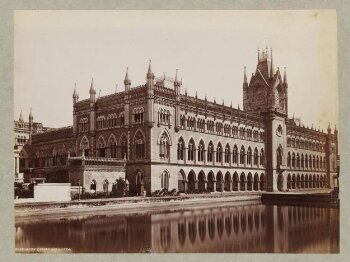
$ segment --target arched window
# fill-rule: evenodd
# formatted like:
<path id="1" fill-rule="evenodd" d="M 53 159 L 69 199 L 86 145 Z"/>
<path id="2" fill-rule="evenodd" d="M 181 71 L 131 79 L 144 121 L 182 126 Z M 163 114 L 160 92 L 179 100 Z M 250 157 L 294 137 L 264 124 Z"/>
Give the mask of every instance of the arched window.
<path id="1" fill-rule="evenodd" d="M 264 155 L 265 157 L 264 151 L 265 150 L 261 149 L 260 154 L 260 165 L 263 166 L 264 166 L 265 162 L 264 164 Z"/>
<path id="2" fill-rule="evenodd" d="M 296 162 L 295 154 L 294 152 L 292 155 L 292 167 L 295 168 L 295 163 L 296 165 L 295 160 Z"/>
<path id="3" fill-rule="evenodd" d="M 238 162 L 238 150 L 237 145 L 234 145 L 233 152 L 233 158 L 232 156 L 233 159 L 232 160 L 234 164 L 237 164 Z"/>
<path id="4" fill-rule="evenodd" d="M 204 160 L 204 144 L 203 140 L 201 140 L 198 146 L 198 161 L 203 162 Z"/>
<path id="5" fill-rule="evenodd" d="M 312 169 L 313 168 L 312 163 L 312 157 L 313 156 L 309 155 L 309 168 Z"/>
<path id="6" fill-rule="evenodd" d="M 103 138 L 104 137 L 100 137 L 98 141 L 98 156 L 100 157 L 104 157 L 106 156 L 105 152 L 106 154 L 105 150 L 106 152 L 105 146 L 105 142 Z"/>
<path id="7" fill-rule="evenodd" d="M 224 159 L 225 163 L 229 163 L 230 161 L 230 148 L 229 144 L 226 144 L 225 151 L 225 155 Z"/>
<path id="8" fill-rule="evenodd" d="M 315 169 L 316 167 L 316 160 L 314 155 L 313 157 L 313 161 L 312 164 L 313 162 L 312 168 Z"/>
<path id="9" fill-rule="evenodd" d="M 288 152 L 287 161 L 287 166 L 290 167 L 291 167 L 291 156 L 290 152 Z"/>
<path id="10" fill-rule="evenodd" d="M 254 153 L 254 165 L 258 166 L 259 162 L 258 150 L 259 149 L 255 148 Z"/>
<path id="11" fill-rule="evenodd" d="M 222 160 L 222 147 L 220 142 L 217 146 L 216 151 L 216 162 L 220 163 Z"/>
<path id="12" fill-rule="evenodd" d="M 300 168 L 300 156 L 298 152 L 297 155 L 297 168 Z"/>
<path id="13" fill-rule="evenodd" d="M 177 145 L 177 159 L 180 160 L 184 160 L 184 152 L 185 146 L 184 142 L 182 138 L 180 138 Z"/>
<path id="14" fill-rule="evenodd" d="M 98 130 L 105 128 L 105 116 L 98 116 L 97 119 L 97 129 L 100 129 Z"/>
<path id="15" fill-rule="evenodd" d="M 308 164 L 308 156 L 309 155 L 305 154 L 305 166 L 307 169 L 309 165 Z"/>
<path id="16" fill-rule="evenodd" d="M 120 142 L 121 148 L 121 158 L 126 158 L 127 160 L 128 156 L 128 146 L 127 139 L 125 135 L 123 135 L 121 139 L 121 144 Z"/>
<path id="17" fill-rule="evenodd" d="M 140 131 L 135 136 L 134 142 L 135 148 L 135 158 L 138 159 L 144 159 L 144 155 L 145 151 L 144 146 L 144 138 Z"/>
<path id="18" fill-rule="evenodd" d="M 304 168 L 304 154 L 301 154 L 301 161 L 300 159 L 301 168 Z"/>
<path id="19" fill-rule="evenodd" d="M 195 144 L 193 140 L 194 139 L 190 139 L 188 147 L 188 160 L 193 161 L 194 161 L 195 151 Z"/>
<path id="20" fill-rule="evenodd" d="M 93 179 L 90 183 L 90 191 L 92 192 L 96 192 L 96 181 L 94 180 Z"/>
<path id="21" fill-rule="evenodd" d="M 248 147 L 247 154 L 247 164 L 250 165 L 252 164 L 252 152 L 251 147 Z"/>
<path id="22" fill-rule="evenodd" d="M 277 150 L 277 168 L 279 168 L 282 164 L 282 154 L 283 156 L 282 148 L 280 145 Z"/>
<path id="23" fill-rule="evenodd" d="M 160 153 L 159 154 L 160 158 L 168 159 L 169 157 L 170 147 L 170 143 L 169 138 L 166 132 L 164 132 L 161 137 L 159 143 L 160 150 L 159 148 Z"/>
<path id="24" fill-rule="evenodd" d="M 245 164 L 245 150 L 244 146 L 242 146 L 240 152 L 240 164 Z"/>
<path id="25" fill-rule="evenodd" d="M 84 132 L 88 131 L 88 118 L 84 117 L 85 118 L 81 118 L 79 122 L 79 132 Z"/>
<path id="26" fill-rule="evenodd" d="M 208 146 L 207 154 L 207 158 L 208 162 L 212 162 L 213 160 L 213 144 L 210 140 L 210 142 Z"/>
<path id="27" fill-rule="evenodd" d="M 80 145 L 80 149 L 81 149 L 84 155 L 85 156 L 89 156 L 89 143 L 86 137 L 84 136 L 81 141 Z"/>
<path id="28" fill-rule="evenodd" d="M 164 189 L 169 189 L 169 173 L 166 171 L 164 171 L 161 175 L 161 188 Z"/>
<path id="29" fill-rule="evenodd" d="M 117 158 L 117 144 L 114 136 L 112 136 L 114 135 L 110 136 L 108 144 L 110 151 L 110 157 L 113 158 Z"/>
<path id="30" fill-rule="evenodd" d="M 144 108 L 142 107 L 138 107 L 140 108 L 134 108 L 133 112 L 134 116 L 134 122 L 137 123 L 142 123 L 144 120 Z"/>

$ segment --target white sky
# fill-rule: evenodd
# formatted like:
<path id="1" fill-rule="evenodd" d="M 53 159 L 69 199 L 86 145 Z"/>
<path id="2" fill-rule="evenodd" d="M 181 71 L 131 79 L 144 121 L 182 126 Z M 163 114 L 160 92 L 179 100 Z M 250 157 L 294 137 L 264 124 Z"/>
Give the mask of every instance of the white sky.
<path id="1" fill-rule="evenodd" d="M 101 89 L 101 96 L 114 92 L 116 83 L 120 92 L 124 87 L 123 83 L 126 67 L 129 66 L 129 75 L 133 86 L 144 84 L 149 59 L 152 59 L 152 69 L 156 76 L 167 75 L 173 77 L 177 67 L 190 96 L 197 93 L 202 98 L 207 94 L 208 99 L 212 101 L 215 95 L 218 104 L 224 99 L 227 106 L 232 101 L 235 108 L 243 103 L 242 93 L 243 67 L 247 66 L 248 79 L 256 68 L 257 58 L 257 48 L 273 47 L 274 67 L 287 67 L 287 75 L 289 86 L 289 115 L 299 117 L 305 125 L 320 127 L 326 130 L 329 121 L 333 127 L 338 121 L 337 59 L 336 15 L 335 11 L 308 11 L 15 11 L 15 102 L 15 120 L 23 108 L 23 118 L 28 119 L 29 109 L 33 108 L 34 121 L 42 122 L 45 126 L 56 127 L 72 125 L 72 93 L 76 82 L 80 99 L 88 98 L 91 79 L 93 77 L 96 90 Z"/>

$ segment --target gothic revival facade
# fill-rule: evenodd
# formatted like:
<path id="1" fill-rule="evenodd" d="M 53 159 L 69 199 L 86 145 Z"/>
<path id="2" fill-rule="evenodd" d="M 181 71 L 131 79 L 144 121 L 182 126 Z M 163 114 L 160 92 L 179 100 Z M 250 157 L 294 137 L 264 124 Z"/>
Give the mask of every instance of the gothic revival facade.
<path id="1" fill-rule="evenodd" d="M 96 92 L 92 80 L 88 99 L 80 100 L 75 89 L 73 95 L 73 126 L 33 136 L 30 144 L 26 146 L 22 152 L 25 163 L 23 167 L 28 179 L 32 177 L 45 177 L 53 180 L 68 181 L 75 185 L 79 182 L 87 189 L 100 191 L 109 190 L 119 176 L 126 177 L 130 185 L 130 191 L 135 194 L 141 194 L 144 190 L 148 193 L 164 188 L 171 189 L 175 188 L 179 191 L 207 190 L 214 191 L 274 191 L 311 190 L 322 188 L 332 189 L 337 186 L 339 160 L 338 151 L 338 132 L 329 127 L 327 133 L 313 128 L 304 127 L 293 118 L 288 118 L 288 85 L 286 72 L 282 75 L 279 69 L 274 70 L 272 55 L 266 51 L 259 54 L 257 67 L 249 82 L 244 68 L 243 93 L 243 109 L 216 103 L 180 92 L 182 84 L 176 71 L 175 80 L 164 77 L 156 79 L 149 64 L 145 85 L 131 88 L 131 82 L 127 70 L 124 82 L 124 91 L 96 98 Z"/>

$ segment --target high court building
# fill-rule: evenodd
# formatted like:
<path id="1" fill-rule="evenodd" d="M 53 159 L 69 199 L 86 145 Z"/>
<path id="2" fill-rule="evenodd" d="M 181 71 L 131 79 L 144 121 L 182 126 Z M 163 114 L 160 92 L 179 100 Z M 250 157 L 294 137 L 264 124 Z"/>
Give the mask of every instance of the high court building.
<path id="1" fill-rule="evenodd" d="M 88 191 L 110 191 L 119 176 L 127 180 L 132 194 L 150 193 L 164 188 L 187 192 L 198 190 L 223 191 L 276 191 L 311 190 L 322 188 L 333 189 L 338 187 L 339 162 L 338 145 L 338 131 L 329 127 L 326 132 L 303 126 L 298 120 L 288 117 L 288 84 L 286 71 L 274 70 L 272 54 L 266 51 L 258 54 L 258 61 L 255 73 L 248 79 L 245 68 L 243 79 L 243 108 L 234 108 L 223 103 L 212 102 L 181 92 L 182 81 L 176 72 L 175 79 L 164 77 L 155 78 L 150 63 L 146 76 L 146 84 L 132 88 L 127 70 L 124 82 L 124 91 L 96 98 L 96 91 L 92 80 L 88 99 L 80 100 L 78 93 L 74 89 L 73 98 L 73 125 L 48 132 L 32 135 L 21 152 L 22 166 L 26 181 L 36 178 L 43 178 L 50 182 L 69 182 L 73 185 L 81 185 Z"/>

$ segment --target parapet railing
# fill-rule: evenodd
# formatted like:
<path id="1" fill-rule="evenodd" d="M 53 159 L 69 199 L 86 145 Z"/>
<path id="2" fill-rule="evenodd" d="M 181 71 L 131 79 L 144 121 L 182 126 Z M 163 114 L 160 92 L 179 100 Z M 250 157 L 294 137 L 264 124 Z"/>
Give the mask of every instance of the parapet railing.
<path id="1" fill-rule="evenodd" d="M 123 159 L 112 158 L 100 157 L 78 156 L 80 157 L 69 157 L 68 160 L 69 166 L 104 166 L 104 167 L 108 166 L 119 167 L 123 167 L 125 168 L 126 161 L 127 160 Z"/>

